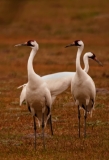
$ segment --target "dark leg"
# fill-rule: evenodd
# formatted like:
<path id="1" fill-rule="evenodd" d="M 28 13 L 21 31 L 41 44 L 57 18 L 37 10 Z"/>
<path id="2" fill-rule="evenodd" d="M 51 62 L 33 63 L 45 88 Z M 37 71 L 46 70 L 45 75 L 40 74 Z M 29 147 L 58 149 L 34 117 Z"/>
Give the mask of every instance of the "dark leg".
<path id="1" fill-rule="evenodd" d="M 87 113 L 87 106 L 86 106 L 84 118 L 84 139 L 86 136 L 86 125 Z"/>
<path id="2" fill-rule="evenodd" d="M 48 110 L 47 116 L 49 116 L 47 124 L 50 125 L 51 135 L 53 135 L 53 128 L 52 128 L 52 117 L 51 117 L 50 108 L 47 106 Z M 50 114 L 50 115 L 49 115 Z"/>
<path id="3" fill-rule="evenodd" d="M 35 140 L 35 151 L 36 149 L 36 125 L 35 116 L 33 116 L 34 128 Z"/>
<path id="4" fill-rule="evenodd" d="M 53 135 L 53 131 L 52 122 L 52 118 L 50 114 L 49 123 L 50 123 L 51 135 Z"/>
<path id="5" fill-rule="evenodd" d="M 78 104 L 78 125 L 79 137 L 80 139 L 80 109 Z"/>
<path id="6" fill-rule="evenodd" d="M 44 113 L 42 113 L 42 131 L 43 143 L 43 147 L 45 150 L 45 142 L 44 129 L 45 126 L 44 121 Z"/>

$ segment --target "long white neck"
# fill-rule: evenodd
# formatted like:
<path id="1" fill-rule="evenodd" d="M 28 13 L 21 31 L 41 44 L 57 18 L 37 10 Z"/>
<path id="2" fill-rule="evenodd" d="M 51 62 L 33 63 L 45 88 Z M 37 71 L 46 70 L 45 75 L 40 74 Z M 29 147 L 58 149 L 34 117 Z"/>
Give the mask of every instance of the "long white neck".
<path id="1" fill-rule="evenodd" d="M 32 81 L 30 82 L 34 81 L 35 82 L 39 77 L 35 72 L 33 68 L 33 61 L 35 54 L 36 56 L 37 49 L 35 48 L 34 47 L 30 53 L 30 56 L 29 56 L 27 68 L 28 74 L 28 81 Z"/>
<path id="2" fill-rule="evenodd" d="M 84 70 L 87 74 L 89 70 L 89 63 L 88 56 L 85 54 L 83 58 L 84 64 Z"/>
<path id="3" fill-rule="evenodd" d="M 82 46 L 78 48 L 76 60 L 76 71 L 78 74 L 81 73 L 82 68 L 81 67 L 80 63 L 80 59 L 84 46 Z"/>

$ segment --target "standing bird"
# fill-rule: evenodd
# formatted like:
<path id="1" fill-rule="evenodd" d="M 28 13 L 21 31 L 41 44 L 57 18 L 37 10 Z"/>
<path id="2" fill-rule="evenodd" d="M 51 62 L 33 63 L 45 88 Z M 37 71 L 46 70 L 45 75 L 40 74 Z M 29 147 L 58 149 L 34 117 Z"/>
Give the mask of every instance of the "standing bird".
<path id="1" fill-rule="evenodd" d="M 51 130 L 52 132 L 51 115 L 51 104 L 52 106 L 51 96 L 50 92 L 46 84 L 40 76 L 36 74 L 33 68 L 33 60 L 35 55 L 39 48 L 39 46 L 37 42 L 33 40 L 29 40 L 29 41 L 22 44 L 18 44 L 14 46 L 28 46 L 32 48 L 32 50 L 29 57 L 27 66 L 28 76 L 28 84 L 27 82 L 25 90 L 26 94 L 25 95 L 26 99 L 26 103 L 30 112 L 32 113 L 34 123 L 35 141 L 35 150 L 36 148 L 36 125 L 35 116 L 37 119 L 40 127 L 41 126 L 42 128 L 43 141 L 43 145 L 44 149 L 45 147 L 44 129 L 46 125 L 48 120 L 49 120 L 51 126 Z"/>
<path id="2" fill-rule="evenodd" d="M 56 97 L 57 96 L 69 88 L 71 84 L 72 77 L 74 77 L 75 73 L 76 72 L 59 72 L 57 73 L 51 74 L 43 76 L 42 75 L 42 79 L 47 83 L 47 86 L 50 91 L 52 99 L 52 103 L 53 103 Z M 92 59 L 99 63 L 100 65 L 101 63 L 97 60 L 97 56 L 96 58 L 95 54 L 91 53 L 92 52 L 88 52 L 84 54 L 83 59 L 85 67 L 84 66 L 84 71 L 87 72 L 88 72 L 89 68 L 89 64 L 88 59 Z M 22 103 L 26 98 L 26 84 L 24 84 L 18 87 L 19 88 L 23 87 L 20 95 L 20 105 L 22 105 Z"/>
<path id="3" fill-rule="evenodd" d="M 94 82 L 90 76 L 82 69 L 80 63 L 80 59 L 82 52 L 84 48 L 84 44 L 81 40 L 77 40 L 75 41 L 71 44 L 66 46 L 66 47 L 77 46 L 78 48 L 76 60 L 76 72 L 73 78 L 72 77 L 71 86 L 71 92 L 74 98 L 75 102 L 75 103 L 78 107 L 78 113 L 79 129 L 79 138 L 80 136 L 80 108 L 81 106 L 84 110 L 84 137 L 86 137 L 86 124 L 87 112 L 90 112 L 92 115 L 92 111 L 94 107 L 95 100 L 96 94 L 96 90 Z"/>

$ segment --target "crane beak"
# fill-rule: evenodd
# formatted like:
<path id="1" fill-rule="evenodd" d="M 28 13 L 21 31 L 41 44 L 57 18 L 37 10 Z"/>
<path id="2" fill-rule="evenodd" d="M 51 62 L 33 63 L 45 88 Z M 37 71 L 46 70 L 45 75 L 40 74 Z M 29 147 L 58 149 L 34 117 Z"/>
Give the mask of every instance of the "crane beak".
<path id="1" fill-rule="evenodd" d="M 103 66 L 103 65 L 97 58 L 96 56 L 94 59 L 99 65 Z"/>
<path id="2" fill-rule="evenodd" d="M 75 46 L 75 43 L 71 43 L 73 44 L 69 44 L 65 46 L 65 48 L 73 46 Z"/>
<path id="3" fill-rule="evenodd" d="M 15 47 L 23 46 L 27 46 L 27 42 L 20 44 L 16 44 Z"/>

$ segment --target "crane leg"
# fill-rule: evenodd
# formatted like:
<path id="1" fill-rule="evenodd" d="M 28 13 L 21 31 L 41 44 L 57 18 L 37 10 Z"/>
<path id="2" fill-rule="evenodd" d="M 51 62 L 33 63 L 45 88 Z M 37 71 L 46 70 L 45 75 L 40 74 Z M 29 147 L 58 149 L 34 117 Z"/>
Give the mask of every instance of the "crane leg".
<path id="1" fill-rule="evenodd" d="M 45 126 L 44 121 L 44 113 L 42 113 L 42 131 L 43 143 L 43 147 L 45 150 L 45 139 L 44 130 Z"/>
<path id="2" fill-rule="evenodd" d="M 86 107 L 84 117 L 84 138 L 86 138 L 86 125 L 87 113 L 87 105 Z"/>
<path id="3" fill-rule="evenodd" d="M 48 125 L 50 125 L 51 135 L 53 135 L 53 131 L 52 122 L 52 117 L 50 111 L 50 109 L 47 105 L 48 111 L 47 116 L 49 116 L 48 121 Z"/>
<path id="4" fill-rule="evenodd" d="M 50 114 L 49 123 L 50 123 L 51 135 L 53 135 L 53 131 L 52 122 L 52 118 Z"/>
<path id="5" fill-rule="evenodd" d="M 36 125 L 35 116 L 33 116 L 34 128 L 35 140 L 35 151 L 36 149 L 36 128 L 37 130 Z"/>
<path id="6" fill-rule="evenodd" d="M 79 137 L 80 139 L 80 108 L 78 104 L 78 127 Z"/>

